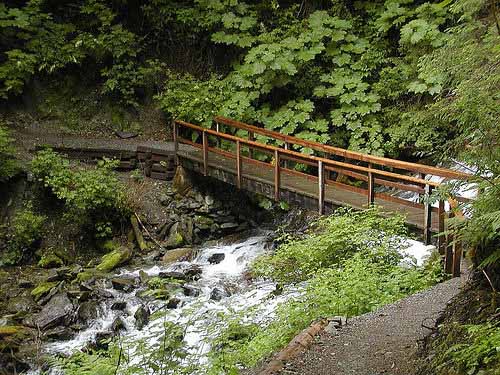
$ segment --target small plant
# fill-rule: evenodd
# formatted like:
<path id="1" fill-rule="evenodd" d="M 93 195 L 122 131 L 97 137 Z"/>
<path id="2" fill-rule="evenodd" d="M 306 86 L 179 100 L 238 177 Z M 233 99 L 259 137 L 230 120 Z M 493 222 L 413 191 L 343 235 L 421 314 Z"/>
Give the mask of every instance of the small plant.
<path id="1" fill-rule="evenodd" d="M 143 182 L 144 180 L 144 176 L 143 172 L 139 169 L 135 169 L 131 172 L 130 177 L 136 182 Z"/>
<path id="2" fill-rule="evenodd" d="M 46 219 L 45 216 L 39 215 L 33 212 L 31 207 L 29 206 L 15 214 L 11 224 L 11 230 L 8 235 L 6 252 L 2 257 L 0 264 L 7 265 L 13 265 L 19 263 L 28 252 L 33 249 L 38 241 L 42 238 L 43 232 L 43 225 Z"/>
<path id="3" fill-rule="evenodd" d="M 15 150 L 12 144 L 12 138 L 10 138 L 8 130 L 0 125 L 0 182 L 4 181 L 10 178 L 17 172 L 18 168 L 17 164 L 13 155 Z"/>

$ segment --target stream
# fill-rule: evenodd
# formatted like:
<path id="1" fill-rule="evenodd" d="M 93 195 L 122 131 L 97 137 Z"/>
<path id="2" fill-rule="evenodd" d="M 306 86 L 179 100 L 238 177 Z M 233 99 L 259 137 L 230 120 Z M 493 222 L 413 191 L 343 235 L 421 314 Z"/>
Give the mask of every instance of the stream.
<path id="1" fill-rule="evenodd" d="M 111 297 L 100 303 L 100 315 L 90 325 L 71 340 L 48 343 L 43 350 L 47 353 L 57 355 L 69 355 L 80 349 L 84 349 L 100 333 L 110 331 L 116 318 L 120 317 L 125 327 L 120 332 L 121 345 L 127 348 L 130 360 L 128 366 L 141 365 L 145 358 L 134 353 L 140 351 L 153 352 L 161 347 L 167 324 L 171 323 L 183 332 L 183 358 L 179 363 L 183 365 L 202 366 L 208 362 L 207 354 L 211 347 L 211 342 L 226 324 L 223 315 L 232 316 L 253 307 L 259 310 L 254 322 L 264 324 L 266 320 L 271 318 L 278 305 L 299 292 L 286 290 L 278 296 L 274 296 L 275 283 L 269 281 L 245 279 L 244 274 L 251 261 L 271 247 L 269 232 L 260 231 L 250 237 L 231 244 L 214 245 L 202 248 L 191 262 L 177 262 L 166 266 L 156 265 L 138 269 L 123 268 L 116 273 L 115 277 L 124 278 L 138 278 L 147 274 L 149 279 L 166 272 L 181 272 L 194 266 L 201 270 L 200 279 L 188 282 L 189 294 L 180 288 L 170 297 L 176 297 L 179 301 L 176 308 L 167 308 L 167 301 L 163 299 L 150 299 L 136 296 L 145 286 L 129 292 L 117 290 L 110 285 L 103 290 Z M 137 329 L 134 315 L 138 308 L 146 305 L 151 312 L 151 320 L 141 329 Z M 120 311 L 112 308 L 116 302 L 126 303 L 126 307 Z M 50 374 L 54 375 L 62 372 L 53 369 Z M 221 262 L 213 262 L 214 258 Z M 30 373 L 37 374 L 38 370 Z"/>
<path id="2" fill-rule="evenodd" d="M 191 262 L 178 262 L 168 265 L 149 265 L 137 269 L 123 268 L 117 271 L 114 277 L 131 279 L 153 278 L 167 272 L 182 272 L 195 267 L 201 271 L 198 279 L 186 283 L 188 292 L 180 286 L 169 296 L 179 300 L 175 308 L 168 308 L 166 299 L 137 296 L 147 289 L 143 282 L 138 288 L 127 292 L 115 289 L 108 280 L 101 291 L 109 296 L 100 303 L 100 312 L 97 318 L 71 340 L 47 343 L 44 348 L 44 352 L 53 355 L 69 355 L 79 350 L 83 350 L 103 332 L 110 332 L 112 326 L 119 316 L 122 326 L 119 337 L 120 345 L 127 351 L 127 366 L 136 366 L 141 368 L 144 374 L 154 374 L 156 366 L 166 359 L 162 358 L 152 359 L 151 354 L 159 351 L 165 343 L 163 338 L 181 333 L 181 347 L 170 361 L 177 366 L 193 368 L 189 374 L 204 374 L 203 367 L 209 362 L 208 354 L 215 338 L 228 323 L 224 317 L 233 317 L 254 307 L 255 312 L 251 314 L 254 323 L 265 324 L 267 320 L 272 319 L 278 305 L 288 299 L 300 295 L 300 289 L 286 289 L 277 296 L 275 283 L 262 280 L 248 280 L 245 276 L 245 271 L 254 259 L 271 248 L 270 232 L 260 231 L 247 238 L 230 244 L 222 243 L 201 248 Z M 404 251 L 405 259 L 410 259 L 413 264 L 421 265 L 422 260 L 433 246 L 425 246 L 418 241 L 408 240 L 409 247 Z M 151 318 L 140 330 L 136 325 L 135 312 L 145 305 L 151 313 Z M 52 375 L 63 375 L 62 371 L 54 368 L 48 373 Z M 126 307 L 116 310 L 117 301 Z M 40 374 L 40 370 L 33 370 L 30 375 Z M 177 333 L 172 333 L 172 326 Z"/>

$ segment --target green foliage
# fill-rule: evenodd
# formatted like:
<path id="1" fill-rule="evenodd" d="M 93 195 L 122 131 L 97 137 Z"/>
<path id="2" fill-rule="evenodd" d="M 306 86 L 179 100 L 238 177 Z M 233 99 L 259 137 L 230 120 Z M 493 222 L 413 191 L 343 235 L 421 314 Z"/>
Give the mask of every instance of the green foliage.
<path id="1" fill-rule="evenodd" d="M 320 219 L 310 230 L 312 234 L 300 240 L 290 240 L 282 244 L 274 254 L 261 257 L 252 265 L 252 271 L 257 276 L 271 277 L 280 282 L 296 282 L 308 279 L 320 269 L 331 267 L 351 257 L 358 252 L 362 252 L 374 260 L 379 258 L 391 263 L 397 262 L 400 257 L 397 251 L 403 247 L 402 239 L 398 236 L 405 234 L 404 219 L 397 215 L 382 219 L 379 215 L 379 211 L 375 208 L 363 211 L 357 211 L 340 208 L 333 215 Z"/>
<path id="2" fill-rule="evenodd" d="M 13 218 L 7 232 L 7 247 L 5 252 L 0 259 L 0 265 L 14 265 L 20 262 L 24 256 L 27 256 L 37 242 L 42 238 L 43 232 L 43 228 L 46 218 L 45 216 L 34 213 L 31 207 L 29 206 L 17 212 Z"/>
<path id="3" fill-rule="evenodd" d="M 456 342 L 452 345 L 448 342 L 443 342 L 437 353 L 437 358 L 433 358 L 433 363 L 437 363 L 437 369 L 439 373 L 444 375 L 457 373 L 472 374 L 496 375 L 500 374 L 500 328 L 498 323 L 490 322 L 485 323 L 468 325 L 454 324 L 446 327 L 447 334 L 455 338 Z"/>
<path id="4" fill-rule="evenodd" d="M 93 226 L 95 235 L 99 238 L 109 237 L 112 233 L 111 228 L 112 224 L 128 216 L 128 208 L 126 204 L 124 188 L 111 169 L 116 166 L 116 162 L 105 159 L 99 162 L 95 168 L 74 168 L 70 166 L 69 160 L 50 150 L 44 150 L 37 153 L 32 161 L 31 168 L 34 175 L 38 182 L 59 200 L 63 202 L 67 212 L 68 219 L 79 223 Z"/>
<path id="5" fill-rule="evenodd" d="M 353 316 L 368 312 L 436 283 L 442 275 L 437 271 L 437 262 L 432 262 L 424 268 L 402 267 L 398 264 L 401 258 L 397 251 L 405 247 L 403 238 L 399 237 L 404 231 L 401 218 L 385 219 L 377 216 L 377 211 L 373 209 L 365 212 L 342 211 L 313 225 L 311 232 L 304 239 L 290 240 L 279 247 L 273 255 L 264 255 L 254 263 L 252 272 L 276 279 L 281 285 L 299 282 L 300 296 L 279 305 L 276 317 L 266 320 L 262 326 L 246 323 L 249 319 L 245 316 L 229 320 L 227 327 L 218 338 L 211 354 L 211 373 L 237 373 L 237 368 L 254 366 L 262 359 L 288 344 L 294 336 L 316 319 L 338 315 Z"/>
<path id="6" fill-rule="evenodd" d="M 13 155 L 15 150 L 12 144 L 12 140 L 7 129 L 0 125 L 0 183 L 8 179 L 13 176 L 17 172 L 18 168 L 15 159 Z"/>

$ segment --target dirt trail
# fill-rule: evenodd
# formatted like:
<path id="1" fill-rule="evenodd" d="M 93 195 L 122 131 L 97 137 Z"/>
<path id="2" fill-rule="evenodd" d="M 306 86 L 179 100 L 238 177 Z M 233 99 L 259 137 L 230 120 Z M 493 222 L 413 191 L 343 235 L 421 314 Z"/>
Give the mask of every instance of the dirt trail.
<path id="1" fill-rule="evenodd" d="M 410 375 L 415 374 L 418 344 L 430 331 L 427 327 L 433 327 L 436 320 L 449 301 L 458 293 L 465 282 L 465 276 L 449 280 L 420 293 L 410 296 L 395 303 L 384 307 L 374 312 L 351 319 L 338 333 L 332 335 L 324 331 L 317 337 L 313 345 L 307 350 L 286 364 L 280 374 L 323 375 L 379 375 L 383 374 L 400 375 Z"/>

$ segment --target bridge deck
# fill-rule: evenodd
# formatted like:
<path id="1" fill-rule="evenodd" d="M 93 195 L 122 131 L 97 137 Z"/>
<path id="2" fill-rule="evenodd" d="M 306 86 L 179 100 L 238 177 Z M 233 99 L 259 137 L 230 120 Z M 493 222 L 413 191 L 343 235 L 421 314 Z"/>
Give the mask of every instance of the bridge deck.
<path id="1" fill-rule="evenodd" d="M 325 185 L 325 202 L 337 206 L 351 206 L 358 209 L 367 207 L 367 194 L 365 190 L 334 182 L 329 180 Z M 419 228 L 424 228 L 424 212 L 423 205 L 410 202 L 378 192 L 375 196 L 375 202 L 385 213 L 398 212 L 406 215 L 406 222 Z M 302 195 L 317 200 L 318 192 L 318 179 L 313 176 L 302 174 L 282 168 L 281 173 L 280 189 Z M 254 161 L 250 162 L 243 160 L 242 165 L 242 178 L 274 186 L 274 167 L 270 164 Z M 208 151 L 208 168 L 216 170 L 221 170 L 236 175 L 237 171 L 235 156 L 226 155 L 216 152 Z M 203 165 L 203 151 L 198 147 L 182 144 L 177 155 L 182 159 L 187 159 L 193 161 L 199 165 Z M 438 216 L 434 208 L 431 217 L 431 231 L 438 232 Z"/>

